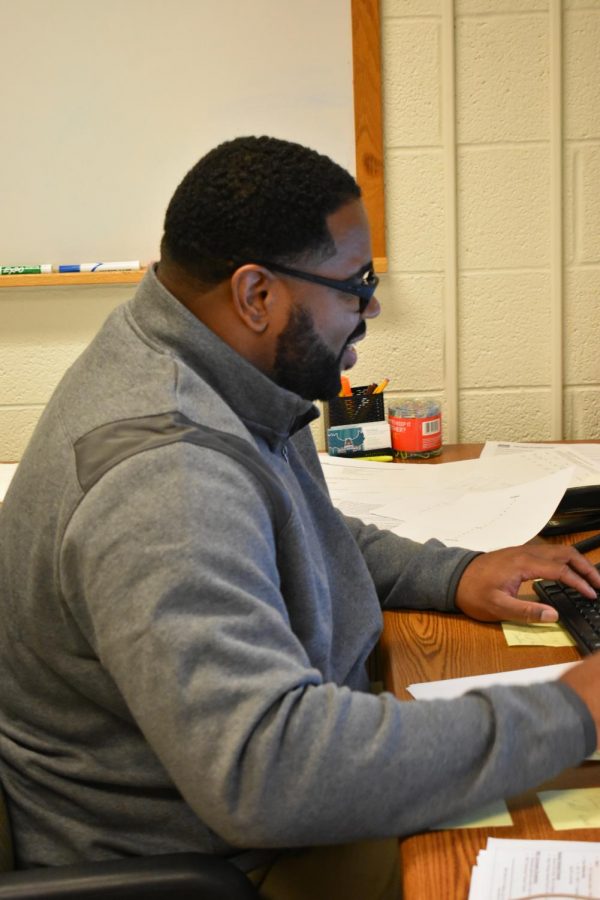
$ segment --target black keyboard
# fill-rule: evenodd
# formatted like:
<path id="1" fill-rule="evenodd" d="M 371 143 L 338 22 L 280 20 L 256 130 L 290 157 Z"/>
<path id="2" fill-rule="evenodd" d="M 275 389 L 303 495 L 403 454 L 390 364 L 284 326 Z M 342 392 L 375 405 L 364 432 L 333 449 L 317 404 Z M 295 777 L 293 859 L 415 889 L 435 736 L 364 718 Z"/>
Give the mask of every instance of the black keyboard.
<path id="1" fill-rule="evenodd" d="M 575 590 L 556 581 L 542 579 L 533 582 L 534 590 L 543 602 L 555 608 L 559 615 L 560 622 L 573 638 L 582 653 L 588 654 L 600 649 L 600 593 L 595 601 L 588 599 Z M 596 567 L 600 572 L 600 563 Z"/>

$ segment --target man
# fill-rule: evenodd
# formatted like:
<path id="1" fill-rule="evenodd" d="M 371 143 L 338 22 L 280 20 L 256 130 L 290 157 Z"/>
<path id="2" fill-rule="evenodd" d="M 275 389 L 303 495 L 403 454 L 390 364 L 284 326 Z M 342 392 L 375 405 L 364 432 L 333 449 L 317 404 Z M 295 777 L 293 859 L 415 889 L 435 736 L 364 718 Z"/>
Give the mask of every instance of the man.
<path id="1" fill-rule="evenodd" d="M 479 555 L 431 541 L 422 546 L 339 515 L 329 501 L 308 424 L 318 414 L 310 401 L 334 397 L 370 320 L 379 314 L 366 217 L 354 179 L 330 160 L 296 144 L 268 138 L 242 138 L 219 146 L 189 171 L 168 206 L 159 265 L 147 274 L 132 301 L 117 309 L 62 381 L 46 409 L 9 490 L 0 519 L 0 776 L 8 796 L 21 866 L 35 866 L 95 858 L 199 849 L 229 856 L 259 884 L 263 897 L 396 897 L 394 839 L 497 798 L 521 791 L 584 759 L 597 746 L 599 659 L 593 657 L 555 683 L 522 688 L 495 687 L 448 702 L 402 704 L 389 694 L 371 695 L 364 665 L 381 632 L 381 607 L 412 605 L 466 613 L 481 619 L 554 620 L 550 608 L 515 598 L 522 579 L 556 577 L 592 596 L 600 577 L 573 548 L 535 546 Z"/>

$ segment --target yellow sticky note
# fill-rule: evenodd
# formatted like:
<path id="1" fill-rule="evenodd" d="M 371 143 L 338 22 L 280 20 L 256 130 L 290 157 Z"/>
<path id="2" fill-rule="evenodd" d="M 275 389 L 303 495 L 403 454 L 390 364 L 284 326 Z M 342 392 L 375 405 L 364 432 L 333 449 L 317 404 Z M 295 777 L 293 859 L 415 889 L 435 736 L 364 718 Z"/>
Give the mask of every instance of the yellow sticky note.
<path id="1" fill-rule="evenodd" d="M 559 623 L 536 623 L 520 624 L 509 622 L 501 622 L 505 638 L 509 646 L 549 646 L 553 647 L 574 646 L 574 641 Z"/>
<path id="2" fill-rule="evenodd" d="M 511 826 L 513 822 L 512 818 L 504 801 L 500 800 L 486 805 L 482 807 L 470 814 L 443 822 L 434 826 L 431 830 L 436 830 L 457 829 Z"/>
<path id="3" fill-rule="evenodd" d="M 579 789 L 557 790 L 539 792 L 538 796 L 554 830 L 562 830 L 584 828 L 600 828 L 600 788 L 581 788 Z"/>

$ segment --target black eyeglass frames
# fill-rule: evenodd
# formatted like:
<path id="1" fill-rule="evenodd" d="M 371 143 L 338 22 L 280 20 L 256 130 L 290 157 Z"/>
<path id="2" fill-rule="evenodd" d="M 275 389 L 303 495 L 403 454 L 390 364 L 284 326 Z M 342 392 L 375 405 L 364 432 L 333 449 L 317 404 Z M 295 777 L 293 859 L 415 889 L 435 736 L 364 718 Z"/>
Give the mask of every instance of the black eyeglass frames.
<path id="1" fill-rule="evenodd" d="M 263 261 L 253 260 L 254 264 L 263 266 L 274 271 L 309 282 L 329 287 L 342 292 L 350 294 L 359 298 L 359 307 L 358 312 L 362 315 L 374 294 L 379 282 L 379 278 L 375 273 L 371 261 L 355 274 L 348 279 L 344 280 L 333 279 L 288 267 L 278 263 Z"/>

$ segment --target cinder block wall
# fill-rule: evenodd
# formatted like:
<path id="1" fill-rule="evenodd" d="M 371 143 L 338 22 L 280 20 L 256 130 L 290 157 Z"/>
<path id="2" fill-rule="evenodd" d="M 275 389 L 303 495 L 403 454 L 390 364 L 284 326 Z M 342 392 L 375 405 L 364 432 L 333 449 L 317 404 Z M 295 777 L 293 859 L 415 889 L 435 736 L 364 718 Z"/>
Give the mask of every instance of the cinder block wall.
<path id="1" fill-rule="evenodd" d="M 0 461 L 19 461 L 38 419 L 54 388 L 67 368 L 88 344 L 112 309 L 131 296 L 133 285 L 107 285 L 99 286 L 20 288 L 1 287 L 0 292 Z"/>
<path id="2" fill-rule="evenodd" d="M 402 394 L 427 394 L 443 400 L 445 430 L 461 441 L 600 438 L 600 2 L 593 0 L 475 0 L 382 0 L 385 155 L 389 272 L 380 295 L 385 310 L 363 346 L 356 382 L 387 375 L 391 378 L 387 402 Z"/>
<path id="3" fill-rule="evenodd" d="M 534 440 L 600 438 L 600 57 L 600 0 L 482 0 L 381 0 L 387 221 L 389 269 L 381 284 L 382 316 L 371 325 L 351 380 L 357 384 L 390 377 L 386 400 L 417 394 L 437 397 L 443 402 L 445 437 L 475 442 L 490 439 Z M 2 290 L 0 294 L 0 460 L 18 459 L 54 385 L 112 308 L 131 294 L 131 286 Z M 556 147 L 561 153 L 561 192 L 557 202 Z M 560 8 L 558 44 L 563 59 L 557 71 L 556 3 Z M 564 350 L 564 364 L 557 370 L 556 341 Z M 556 125 L 557 85 L 563 115 Z M 555 252 L 557 220 L 563 252 Z M 316 428 L 319 445 L 324 448 L 322 428 Z M 455 89 L 451 91 L 447 73 L 454 73 Z"/>

